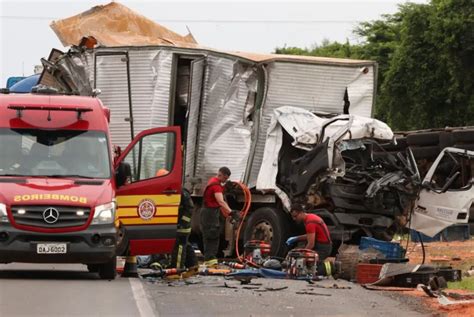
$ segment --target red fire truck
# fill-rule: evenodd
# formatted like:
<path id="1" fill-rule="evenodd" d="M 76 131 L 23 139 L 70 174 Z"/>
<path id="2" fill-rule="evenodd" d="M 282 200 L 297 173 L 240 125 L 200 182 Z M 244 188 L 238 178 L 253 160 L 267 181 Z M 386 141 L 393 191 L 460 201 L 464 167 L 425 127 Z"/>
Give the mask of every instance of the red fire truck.
<path id="1" fill-rule="evenodd" d="M 110 112 L 98 98 L 60 95 L 42 92 L 39 88 L 35 94 L 12 94 L 7 91 L 0 94 L 0 263 L 20 262 L 41 263 L 84 263 L 93 272 L 98 272 L 102 279 L 113 279 L 116 274 L 116 255 L 126 253 L 131 254 L 170 253 L 174 243 L 181 189 L 182 171 L 181 137 L 179 127 L 158 128 L 142 131 L 121 154 L 115 156 L 112 145 L 113 135 L 109 129 Z"/>

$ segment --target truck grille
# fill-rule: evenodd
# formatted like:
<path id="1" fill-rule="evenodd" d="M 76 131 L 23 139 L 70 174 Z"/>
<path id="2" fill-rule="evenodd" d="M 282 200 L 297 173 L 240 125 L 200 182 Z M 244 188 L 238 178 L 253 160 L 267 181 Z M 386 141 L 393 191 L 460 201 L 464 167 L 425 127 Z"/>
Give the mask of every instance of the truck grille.
<path id="1" fill-rule="evenodd" d="M 29 226 L 48 228 L 58 228 L 82 226 L 86 223 L 90 215 L 90 208 L 85 208 L 66 206 L 12 206 L 11 210 L 14 219 L 17 224 Z"/>

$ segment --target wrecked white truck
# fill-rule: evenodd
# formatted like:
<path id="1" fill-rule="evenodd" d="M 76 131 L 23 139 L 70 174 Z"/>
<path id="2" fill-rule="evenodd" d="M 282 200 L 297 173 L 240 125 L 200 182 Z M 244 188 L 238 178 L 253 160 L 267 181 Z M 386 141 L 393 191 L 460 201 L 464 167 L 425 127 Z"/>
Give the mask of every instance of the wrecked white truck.
<path id="1" fill-rule="evenodd" d="M 296 227 L 286 213 L 291 202 L 298 201 L 308 204 L 326 220 L 335 241 L 357 240 L 362 234 L 390 240 L 398 225 L 404 225 L 416 194 L 417 172 L 410 157 L 397 156 L 381 152 L 374 158 L 374 148 L 379 148 L 379 142 L 391 142 L 393 134 L 388 126 L 369 117 L 372 111 L 375 62 L 274 56 L 252 60 L 241 56 L 203 50 L 163 47 L 100 47 L 89 50 L 74 48 L 65 54 L 53 53 L 49 62 L 45 62 L 45 72 L 41 83 L 53 85 L 70 93 L 92 94 L 95 88 L 101 90 L 100 98 L 111 107 L 111 130 L 114 144 L 126 144 L 140 131 L 156 126 L 180 125 L 184 134 L 185 164 L 185 184 L 192 192 L 198 206 L 207 180 L 223 164 L 232 170 L 232 180 L 244 182 L 252 191 L 252 206 L 244 231 L 244 240 L 258 239 L 271 242 L 273 254 L 284 253 L 284 241 Z M 310 112 L 343 113 L 345 108 L 351 115 L 319 117 Z M 274 133 L 278 121 L 284 128 Z M 234 204 L 238 205 L 242 197 L 237 195 Z M 282 117 L 289 119 L 295 122 L 282 121 Z"/>
<path id="2" fill-rule="evenodd" d="M 183 135 L 184 163 L 184 183 L 199 206 L 207 180 L 222 166 L 228 166 L 232 172 L 231 180 L 245 183 L 252 191 L 252 203 L 243 232 L 243 240 L 259 239 L 271 243 L 272 254 L 284 254 L 286 247 L 284 241 L 297 228 L 287 213 L 291 201 L 306 202 L 328 222 L 334 241 L 357 240 L 362 234 L 389 239 L 398 224 L 403 225 L 416 195 L 417 174 L 409 156 L 387 154 L 383 152 L 376 158 L 374 151 L 380 141 L 389 143 L 394 134 L 381 122 L 371 119 L 376 85 L 376 63 L 372 61 L 220 51 L 203 47 L 189 40 L 193 36 L 181 37 L 170 31 L 160 33 L 164 27 L 156 26 L 152 36 L 137 35 L 131 39 L 129 32 L 107 29 L 111 24 L 96 26 L 109 18 L 118 19 L 120 4 L 114 3 L 94 8 L 82 14 L 53 23 L 53 28 L 65 46 L 73 46 L 66 54 L 54 49 L 48 60 L 42 60 L 45 67 L 39 84 L 51 86 L 70 94 L 93 95 L 101 91 L 100 98 L 111 110 L 110 129 L 113 143 L 120 146 L 127 144 L 141 131 L 158 126 L 180 126 Z M 229 193 L 229 202 L 237 208 L 242 205 L 243 195 Z M 133 24 L 147 19 L 127 10 L 125 18 Z M 295 125 L 283 123 L 281 113 L 297 121 Z M 231 242 L 233 229 L 229 223 L 226 227 L 226 239 Z M 199 232 L 196 215 L 193 221 L 193 232 Z M 111 8 L 116 11 L 112 17 L 103 18 Z M 313 112 L 331 114 L 327 116 L 315 116 Z M 134 31 L 151 29 L 136 27 Z M 232 252 L 233 242 L 227 251 Z M 148 26 L 155 22 L 145 21 Z"/>

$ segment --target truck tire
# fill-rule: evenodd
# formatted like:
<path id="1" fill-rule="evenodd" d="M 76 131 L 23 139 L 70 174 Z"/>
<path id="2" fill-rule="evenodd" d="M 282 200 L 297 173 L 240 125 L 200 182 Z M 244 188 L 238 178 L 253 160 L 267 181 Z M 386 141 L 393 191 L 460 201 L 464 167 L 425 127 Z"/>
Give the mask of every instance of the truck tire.
<path id="1" fill-rule="evenodd" d="M 422 133 L 417 133 L 411 134 L 407 136 L 407 144 L 410 146 L 427 146 L 438 145 L 439 141 L 439 132 L 426 132 Z"/>
<path id="2" fill-rule="evenodd" d="M 112 259 L 107 262 L 99 265 L 99 272 L 98 272 L 101 279 L 111 280 L 115 279 L 116 275 L 116 265 L 117 259 L 115 255 Z"/>
<path id="3" fill-rule="evenodd" d="M 255 240 L 263 240 L 271 245 L 271 255 L 283 257 L 287 250 L 285 242 L 289 235 L 291 223 L 291 220 L 288 215 L 281 210 L 279 210 L 269 207 L 262 207 L 254 211 L 250 216 L 245 226 L 244 237 L 244 246 L 246 241 Z"/>

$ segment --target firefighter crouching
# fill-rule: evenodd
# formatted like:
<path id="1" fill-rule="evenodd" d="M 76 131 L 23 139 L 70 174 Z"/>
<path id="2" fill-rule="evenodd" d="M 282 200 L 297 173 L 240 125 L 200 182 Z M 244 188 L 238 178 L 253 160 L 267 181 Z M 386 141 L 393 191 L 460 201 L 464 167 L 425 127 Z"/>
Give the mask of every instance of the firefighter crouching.
<path id="1" fill-rule="evenodd" d="M 310 249 L 315 251 L 318 253 L 320 261 L 324 261 L 332 253 L 332 243 L 328 229 L 322 218 L 314 214 L 306 213 L 303 206 L 300 204 L 293 204 L 291 207 L 291 215 L 294 221 L 298 223 L 304 223 L 306 232 L 305 235 L 291 237 L 285 242 L 289 247 L 300 241 L 306 241 L 305 249 Z"/>

